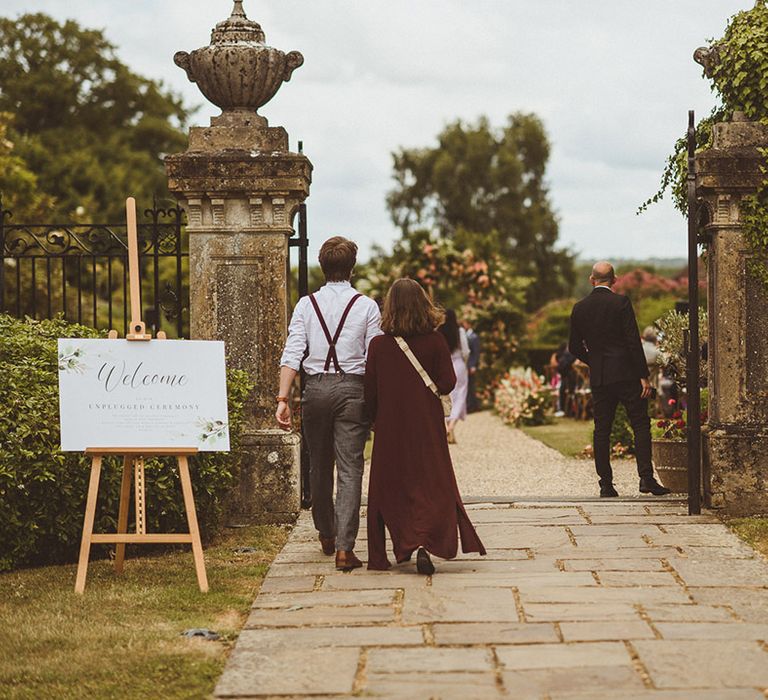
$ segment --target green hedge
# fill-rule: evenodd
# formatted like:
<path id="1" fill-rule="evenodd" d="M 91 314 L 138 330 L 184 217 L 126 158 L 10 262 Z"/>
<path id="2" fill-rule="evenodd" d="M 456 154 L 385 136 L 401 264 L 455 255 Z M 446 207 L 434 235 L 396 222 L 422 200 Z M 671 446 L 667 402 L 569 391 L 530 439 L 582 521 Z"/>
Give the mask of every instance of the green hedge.
<path id="1" fill-rule="evenodd" d="M 39 321 L 17 319 L 0 314 L 0 571 L 24 565 L 68 561 L 75 558 L 79 545 L 91 462 L 83 454 L 59 451 L 57 339 L 61 337 L 85 338 L 104 337 L 98 331 L 58 319 Z M 228 386 L 231 453 L 203 453 L 193 458 L 190 463 L 198 516 L 204 537 L 209 537 L 215 530 L 223 510 L 223 498 L 233 485 L 239 463 L 239 449 L 244 403 L 253 386 L 245 372 L 230 369 L 227 376 Z M 148 531 L 186 531 L 186 522 L 174 459 L 153 459 L 146 462 Z M 103 466 L 95 528 L 96 532 L 115 531 L 121 467 L 116 460 L 108 459 Z"/>

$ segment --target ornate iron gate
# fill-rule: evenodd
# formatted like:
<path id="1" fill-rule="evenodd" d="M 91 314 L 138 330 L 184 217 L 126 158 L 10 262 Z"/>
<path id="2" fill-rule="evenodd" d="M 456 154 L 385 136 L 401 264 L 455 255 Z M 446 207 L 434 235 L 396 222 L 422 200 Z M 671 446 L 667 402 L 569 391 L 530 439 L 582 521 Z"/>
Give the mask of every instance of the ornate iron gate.
<path id="1" fill-rule="evenodd" d="M 0 197 L 0 311 L 17 317 L 50 318 L 60 314 L 67 320 L 102 329 L 120 328 L 126 334 L 130 315 L 127 287 L 127 244 L 125 224 L 12 223 L 12 212 L 3 209 Z M 188 239 L 185 231 L 184 211 L 177 206 L 162 208 L 155 204 L 144 212 L 145 221 L 138 224 L 142 278 L 142 306 L 144 319 L 154 332 L 163 329 L 172 337 L 189 337 Z M 306 206 L 302 204 L 299 210 L 297 232 L 289 240 L 289 247 L 298 249 L 297 291 L 299 297 L 308 294 L 308 247 Z M 301 505 L 307 509 L 311 504 L 308 455 L 302 439 L 301 464 Z"/>
<path id="2" fill-rule="evenodd" d="M 296 235 L 289 239 L 289 247 L 298 249 L 297 291 L 299 299 L 309 293 L 308 274 L 308 256 L 307 215 L 306 205 L 301 203 L 298 214 L 298 225 Z M 309 456 L 302 430 L 300 461 L 300 481 L 301 505 L 304 509 L 311 507 L 311 496 L 309 462 Z M 303 371 L 300 376 L 300 387 L 303 395 L 305 376 Z M 298 414 L 301 418 L 300 403 L 298 403 L 299 409 Z M 292 277 L 289 270 L 288 280 Z"/>
<path id="3" fill-rule="evenodd" d="M 125 224 L 37 223 L 12 223 L 12 212 L 3 209 L 0 197 L 0 311 L 19 317 L 50 318 L 60 314 L 67 320 L 102 329 L 121 328 L 125 334 L 129 321 L 127 286 L 127 244 Z M 142 308 L 145 321 L 155 332 L 162 328 L 171 337 L 188 337 L 188 251 L 183 212 L 178 206 L 163 208 L 155 204 L 144 212 L 145 220 L 138 225 L 142 279 Z"/>

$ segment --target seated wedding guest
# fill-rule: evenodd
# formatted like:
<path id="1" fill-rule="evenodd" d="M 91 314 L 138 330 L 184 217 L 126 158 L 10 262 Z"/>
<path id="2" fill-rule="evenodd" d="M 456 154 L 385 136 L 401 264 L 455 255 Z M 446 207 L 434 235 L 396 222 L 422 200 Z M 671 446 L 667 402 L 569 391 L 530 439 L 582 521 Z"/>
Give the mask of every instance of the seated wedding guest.
<path id="1" fill-rule="evenodd" d="M 650 325 L 644 329 L 641 339 L 642 347 L 649 373 L 649 381 L 653 387 L 658 388 L 659 374 L 660 367 L 659 363 L 660 357 L 660 352 L 657 345 L 657 337 L 655 329 Z"/>
<path id="2" fill-rule="evenodd" d="M 678 410 L 679 392 L 672 370 L 662 366 L 659 371 L 658 388 L 658 400 L 661 414 L 668 419 Z"/>
<path id="3" fill-rule="evenodd" d="M 562 417 L 566 415 L 566 409 L 569 403 L 569 398 L 573 396 L 576 388 L 576 374 L 574 371 L 573 366 L 577 359 L 567 348 L 567 343 L 563 342 L 558 348 L 555 355 L 556 361 L 556 370 L 560 379 L 558 387 L 558 408 L 555 413 L 555 417 Z"/>
<path id="4" fill-rule="evenodd" d="M 393 284 L 384 302 L 381 327 L 385 334 L 373 339 L 369 347 L 365 377 L 365 401 L 374 424 L 375 436 L 371 466 L 367 513 L 369 570 L 385 570 L 390 567 L 385 544 L 385 525 L 390 533 L 397 563 L 408 562 L 417 551 L 417 572 L 427 575 L 435 573 L 430 554 L 446 559 L 456 557 L 460 533 L 463 552 L 486 552 L 462 504 L 452 465 L 446 437 L 443 405 L 439 397 L 454 389 L 456 378 L 450 351 L 443 335 L 435 330 L 443 322 L 443 314 L 432 302 L 419 284 L 412 279 L 400 279 Z"/>

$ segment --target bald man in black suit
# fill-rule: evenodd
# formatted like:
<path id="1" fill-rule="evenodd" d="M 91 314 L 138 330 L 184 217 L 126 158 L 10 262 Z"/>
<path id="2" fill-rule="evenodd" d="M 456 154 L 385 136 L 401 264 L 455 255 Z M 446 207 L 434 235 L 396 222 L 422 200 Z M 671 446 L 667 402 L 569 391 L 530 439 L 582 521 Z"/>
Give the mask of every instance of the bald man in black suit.
<path id="1" fill-rule="evenodd" d="M 609 262 L 599 262 L 594 265 L 590 279 L 593 291 L 574 306 L 571 316 L 569 351 L 590 367 L 590 379 L 593 401 L 595 430 L 593 444 L 596 469 L 599 479 L 600 497 L 617 497 L 610 460 L 610 435 L 617 406 L 621 402 L 625 407 L 633 429 L 638 472 L 640 479 L 639 492 L 663 496 L 671 491 L 655 481 L 651 456 L 651 441 L 647 399 L 651 394 L 648 370 L 632 305 L 628 297 L 614 293 L 615 271 Z"/>

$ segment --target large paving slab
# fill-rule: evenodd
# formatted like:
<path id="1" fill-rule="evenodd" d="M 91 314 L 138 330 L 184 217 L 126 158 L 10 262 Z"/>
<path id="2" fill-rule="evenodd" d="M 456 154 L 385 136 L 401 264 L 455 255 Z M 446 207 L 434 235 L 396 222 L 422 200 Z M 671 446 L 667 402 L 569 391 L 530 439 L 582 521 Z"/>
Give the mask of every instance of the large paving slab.
<path id="1" fill-rule="evenodd" d="M 437 573 L 430 577 L 419 576 L 412 561 L 385 572 L 336 572 L 331 559 L 322 555 L 308 514 L 302 515 L 284 549 L 272 565 L 214 694 L 218 698 L 377 698 L 482 700 L 488 698 L 551 700 L 757 700 L 768 697 L 768 562 L 740 541 L 710 513 L 688 520 L 683 503 L 661 498 L 654 501 L 512 502 L 474 504 L 468 509 L 489 549 L 488 557 L 462 556 L 450 562 L 436 561 Z"/>
<path id="2" fill-rule="evenodd" d="M 505 698 L 500 685 L 495 674 L 489 671 L 479 672 L 390 671 L 386 673 L 370 672 L 366 678 L 364 697 L 421 699 L 438 697 L 442 700 L 468 700 L 472 698 Z"/>
<path id="3" fill-rule="evenodd" d="M 711 639 L 701 640 L 660 639 L 650 641 L 642 640 L 633 643 L 655 686 L 661 688 L 699 687 L 706 688 L 749 687 L 768 688 L 768 654 L 764 645 L 752 640 Z"/>

